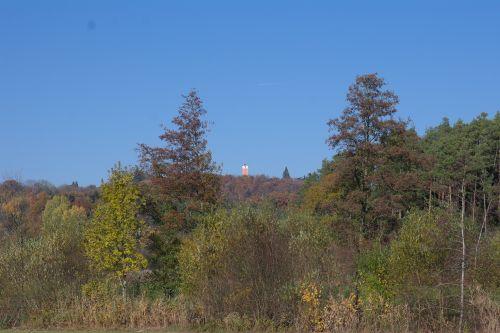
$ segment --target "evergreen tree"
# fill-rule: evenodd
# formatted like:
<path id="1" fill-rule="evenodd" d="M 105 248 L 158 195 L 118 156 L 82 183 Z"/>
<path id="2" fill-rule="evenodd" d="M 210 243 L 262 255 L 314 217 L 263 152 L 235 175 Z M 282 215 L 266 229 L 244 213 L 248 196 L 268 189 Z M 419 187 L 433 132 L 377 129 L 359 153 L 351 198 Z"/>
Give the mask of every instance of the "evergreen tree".
<path id="1" fill-rule="evenodd" d="M 498 148 L 499 136 L 498 115 L 491 121 L 487 118 L 487 114 L 483 113 L 468 124 L 460 120 L 451 126 L 448 120 L 444 119 L 442 124 L 427 131 L 424 143 L 425 150 L 434 156 L 433 166 L 430 172 L 433 187 L 429 189 L 429 211 L 430 209 L 433 190 L 437 195 L 437 203 L 446 207 L 450 210 L 460 210 L 461 257 L 460 264 L 460 316 L 459 327 L 460 332 L 463 327 L 465 307 L 464 301 L 468 267 L 472 266 L 467 259 L 473 256 L 473 267 L 477 263 L 481 240 L 487 229 L 489 213 L 494 209 L 495 190 L 498 186 Z M 475 221 L 478 214 L 478 204 L 481 200 L 478 195 L 482 196 L 483 209 L 483 217 L 479 230 L 479 234 L 474 248 L 466 247 L 466 232 L 465 219 L 468 215 Z"/>
<path id="2" fill-rule="evenodd" d="M 285 179 L 289 179 L 291 178 L 289 172 L 288 168 L 285 165 L 285 168 L 282 174 L 282 178 Z"/>

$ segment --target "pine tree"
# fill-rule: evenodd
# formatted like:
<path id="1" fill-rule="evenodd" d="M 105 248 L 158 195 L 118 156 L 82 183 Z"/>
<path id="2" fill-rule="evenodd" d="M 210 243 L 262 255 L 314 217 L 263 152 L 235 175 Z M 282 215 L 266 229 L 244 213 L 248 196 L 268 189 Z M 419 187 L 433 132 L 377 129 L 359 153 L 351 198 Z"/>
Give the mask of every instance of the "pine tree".
<path id="1" fill-rule="evenodd" d="M 289 179 L 291 178 L 289 172 L 288 168 L 285 165 L 285 168 L 282 174 L 282 178 L 285 179 Z"/>

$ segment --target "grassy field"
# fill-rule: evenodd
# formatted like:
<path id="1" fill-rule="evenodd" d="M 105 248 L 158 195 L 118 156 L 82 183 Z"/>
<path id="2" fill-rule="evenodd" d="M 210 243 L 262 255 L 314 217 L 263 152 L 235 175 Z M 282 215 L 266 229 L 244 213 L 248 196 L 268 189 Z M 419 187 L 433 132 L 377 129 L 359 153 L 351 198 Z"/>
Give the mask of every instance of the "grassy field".
<path id="1" fill-rule="evenodd" d="M 40 333 L 194 333 L 194 331 L 172 330 L 164 330 L 166 329 L 158 330 L 44 330 L 22 329 L 13 329 L 1 330 L 0 328 L 0 333 L 29 333 L 33 332 Z"/>

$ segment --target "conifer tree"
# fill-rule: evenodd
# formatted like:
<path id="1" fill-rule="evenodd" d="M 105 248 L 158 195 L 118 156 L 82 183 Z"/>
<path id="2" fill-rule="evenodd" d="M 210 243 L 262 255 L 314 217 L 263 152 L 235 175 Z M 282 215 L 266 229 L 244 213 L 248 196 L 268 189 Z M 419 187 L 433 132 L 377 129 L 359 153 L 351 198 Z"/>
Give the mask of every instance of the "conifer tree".
<path id="1" fill-rule="evenodd" d="M 285 165 L 285 168 L 283 172 L 282 177 L 284 179 L 289 179 L 291 178 L 289 172 L 288 168 Z"/>
<path id="2" fill-rule="evenodd" d="M 196 91 L 192 90 L 189 94 L 184 96 L 184 103 L 180 106 L 177 116 L 173 118 L 172 122 L 174 129 L 164 127 L 164 133 L 159 137 L 165 145 L 160 147 L 153 147 L 143 144 L 139 146 L 141 162 L 150 175 L 164 202 L 168 205 L 165 219 L 167 223 L 184 230 L 188 230 L 192 228 L 195 222 L 191 218 L 194 213 L 203 211 L 212 204 L 218 202 L 218 194 L 220 185 L 218 176 L 219 168 L 213 161 L 211 152 L 208 148 L 206 136 L 208 132 L 208 122 L 202 118 L 206 113 L 203 104 Z"/>
<path id="3" fill-rule="evenodd" d="M 164 131 L 159 137 L 162 142 L 162 146 L 154 147 L 143 144 L 139 146 L 141 163 L 153 186 L 148 189 L 150 199 L 148 203 L 149 211 L 145 213 L 155 221 L 153 231 L 150 236 L 149 248 L 151 268 L 158 284 L 166 294 L 171 296 L 176 293 L 179 281 L 177 256 L 181 238 L 195 227 L 203 213 L 209 211 L 218 203 L 220 190 L 219 166 L 213 162 L 206 137 L 209 130 L 209 122 L 203 119 L 207 112 L 203 106 L 203 103 L 195 90 L 193 90 L 183 97 L 184 101 L 178 110 L 178 114 L 172 119 L 172 128 L 163 127 Z"/>

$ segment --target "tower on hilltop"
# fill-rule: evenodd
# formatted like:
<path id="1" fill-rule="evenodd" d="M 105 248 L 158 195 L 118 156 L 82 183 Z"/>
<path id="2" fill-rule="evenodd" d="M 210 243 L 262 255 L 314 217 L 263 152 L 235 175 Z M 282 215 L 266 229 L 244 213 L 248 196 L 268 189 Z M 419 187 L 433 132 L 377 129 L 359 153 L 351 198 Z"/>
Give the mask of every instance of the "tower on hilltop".
<path id="1" fill-rule="evenodd" d="M 247 164 L 243 164 L 242 169 L 242 176 L 248 176 L 248 166 Z"/>

